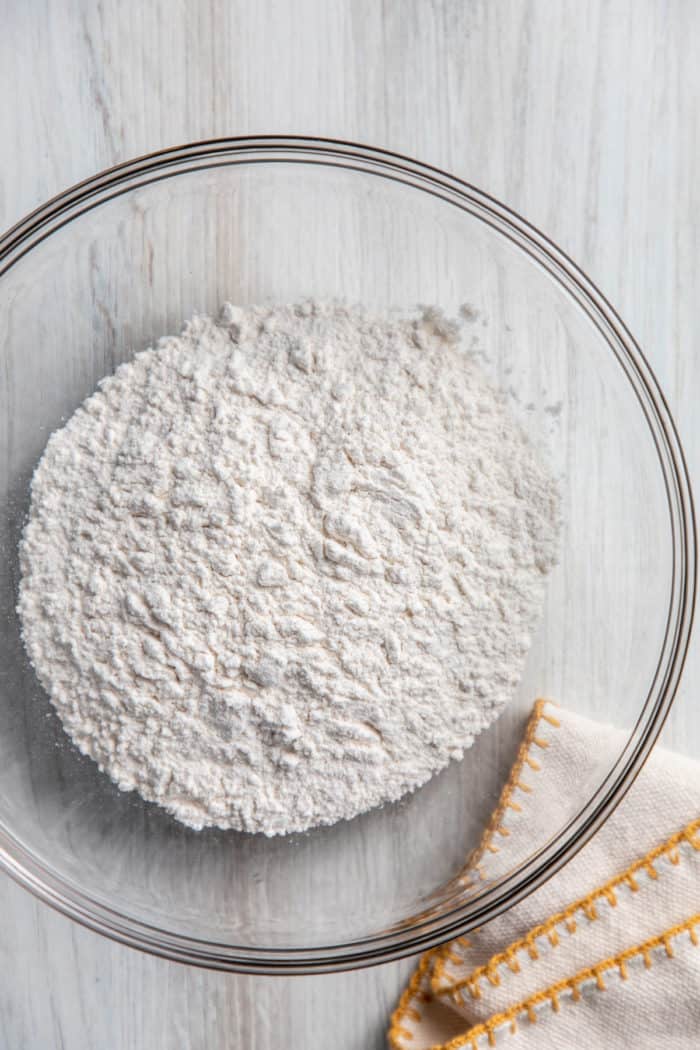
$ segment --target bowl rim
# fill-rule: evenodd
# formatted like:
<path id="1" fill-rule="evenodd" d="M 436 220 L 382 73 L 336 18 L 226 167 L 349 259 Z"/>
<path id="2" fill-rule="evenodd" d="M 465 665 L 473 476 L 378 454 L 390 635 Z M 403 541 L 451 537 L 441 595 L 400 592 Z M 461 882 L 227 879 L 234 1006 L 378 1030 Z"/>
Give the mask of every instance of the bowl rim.
<path id="1" fill-rule="evenodd" d="M 27 214 L 0 237 L 0 277 L 36 246 L 59 229 L 112 198 L 156 181 L 213 167 L 278 162 L 338 167 L 386 178 L 429 193 L 485 222 L 523 251 L 577 302 L 605 339 L 633 387 L 653 437 L 665 485 L 673 548 L 671 589 L 665 635 L 654 677 L 626 746 L 593 796 L 554 838 L 513 871 L 475 897 L 446 910 L 423 913 L 380 933 L 345 943 L 310 947 L 269 948 L 210 942 L 153 926 L 82 890 L 28 850 L 5 824 L 0 823 L 0 867 L 38 898 L 87 927 L 114 940 L 172 960 L 220 970 L 272 974 L 331 972 L 382 963 L 426 950 L 486 923 L 533 891 L 560 868 L 587 842 L 619 803 L 641 769 L 662 728 L 677 689 L 688 648 L 693 619 L 697 581 L 696 522 L 688 469 L 676 426 L 655 375 L 635 339 L 607 298 L 562 249 L 527 220 L 486 192 L 446 171 L 395 152 L 341 139 L 275 134 L 208 139 L 159 150 L 110 167 L 68 188 Z"/>

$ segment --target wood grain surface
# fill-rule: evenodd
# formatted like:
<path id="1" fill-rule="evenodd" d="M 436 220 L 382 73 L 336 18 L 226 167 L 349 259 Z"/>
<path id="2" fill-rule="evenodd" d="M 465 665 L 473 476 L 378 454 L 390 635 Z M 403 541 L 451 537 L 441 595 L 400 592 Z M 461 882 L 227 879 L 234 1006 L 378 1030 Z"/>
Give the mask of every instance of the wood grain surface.
<path id="1" fill-rule="evenodd" d="M 363 0 L 159 0 L 144 3 L 133 0 L 0 0 L 0 225 L 3 229 L 62 188 L 116 162 L 180 142 L 233 134 L 281 132 L 356 139 L 416 156 L 480 185 L 534 222 L 577 260 L 613 301 L 645 349 L 675 413 L 693 477 L 700 477 L 700 309 L 700 6 L 692 0 Z M 2 876 L 0 887 L 0 1050 L 229 1048 L 233 1050 L 306 1050 L 321 1045 L 344 1050 L 379 1050 L 388 1018 L 413 962 L 409 960 L 366 971 L 317 978 L 269 979 L 208 973 L 144 956 L 80 929 Z M 682 687 L 664 735 L 665 744 L 695 755 L 700 749 L 700 642 L 691 649 Z"/>

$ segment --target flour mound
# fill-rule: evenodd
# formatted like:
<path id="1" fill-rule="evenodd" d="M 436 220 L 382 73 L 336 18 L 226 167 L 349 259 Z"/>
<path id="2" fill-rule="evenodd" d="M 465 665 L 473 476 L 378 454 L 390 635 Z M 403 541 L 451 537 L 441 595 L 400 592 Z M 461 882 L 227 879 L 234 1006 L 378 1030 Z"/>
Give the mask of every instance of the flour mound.
<path id="1" fill-rule="evenodd" d="M 460 345 L 459 327 L 432 310 L 401 320 L 377 320 L 358 308 L 318 302 L 271 308 L 225 306 L 218 321 L 202 316 L 119 368 L 50 440 L 32 480 L 30 513 L 21 544 L 19 609 L 27 652 L 69 735 L 124 790 L 134 789 L 195 829 L 209 825 L 274 835 L 332 823 L 406 794 L 462 753 L 504 706 L 517 685 L 556 550 L 560 510 L 555 486 L 471 356 Z"/>

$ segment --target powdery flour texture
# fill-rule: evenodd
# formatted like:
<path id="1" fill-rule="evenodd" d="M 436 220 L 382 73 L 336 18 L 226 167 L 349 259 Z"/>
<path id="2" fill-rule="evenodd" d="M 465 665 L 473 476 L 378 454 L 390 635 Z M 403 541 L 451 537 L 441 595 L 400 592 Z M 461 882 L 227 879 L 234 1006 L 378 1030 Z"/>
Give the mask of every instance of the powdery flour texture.
<path id="1" fill-rule="evenodd" d="M 431 309 L 411 318 L 376 320 L 358 308 L 309 302 L 275 308 L 224 308 L 218 321 L 196 316 L 178 337 L 168 337 L 120 367 L 50 440 L 33 478 L 30 516 L 22 538 L 19 608 L 27 651 L 70 737 L 124 790 L 135 789 L 194 828 L 210 825 L 278 835 L 348 818 L 416 788 L 463 751 L 498 714 L 517 684 L 555 554 L 559 519 L 557 489 L 471 356 L 460 346 L 459 327 Z"/>

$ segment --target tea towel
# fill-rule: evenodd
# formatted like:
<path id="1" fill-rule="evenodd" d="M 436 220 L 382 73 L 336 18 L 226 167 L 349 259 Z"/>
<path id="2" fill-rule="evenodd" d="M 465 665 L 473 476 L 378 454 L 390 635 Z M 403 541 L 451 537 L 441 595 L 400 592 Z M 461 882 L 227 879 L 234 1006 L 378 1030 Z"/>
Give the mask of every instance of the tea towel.
<path id="1" fill-rule="evenodd" d="M 587 1048 L 650 1050 L 662 1047 L 696 1050 L 700 1042 L 700 764 L 657 747 L 623 801 L 599 831 L 568 864 L 531 895 L 482 928 L 424 955 L 392 1018 L 388 1039 L 392 1050 L 481 1050 L 493 1046 L 511 1050 Z M 497 878 L 528 857 L 534 841 L 544 841 L 547 830 L 561 825 L 570 813 L 571 796 L 597 777 L 601 759 L 611 762 L 622 750 L 627 734 L 589 720 L 545 700 L 536 702 L 513 769 L 480 845 L 467 863 L 462 881 Z"/>

